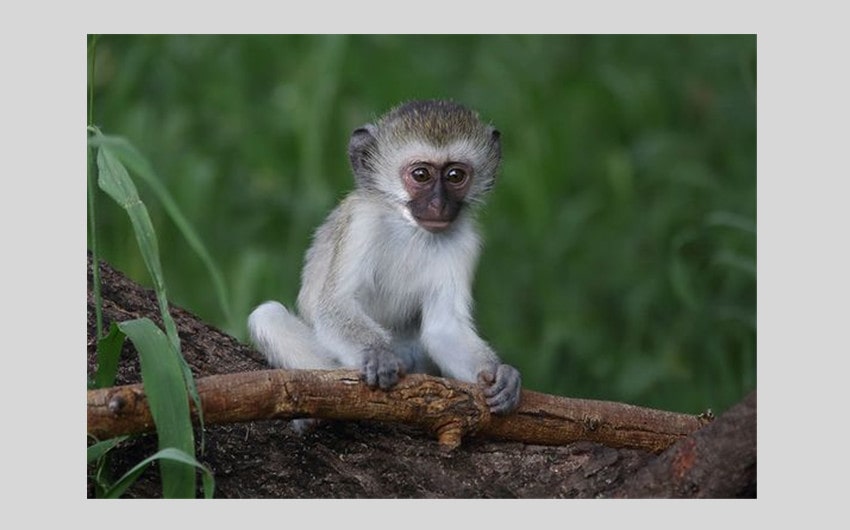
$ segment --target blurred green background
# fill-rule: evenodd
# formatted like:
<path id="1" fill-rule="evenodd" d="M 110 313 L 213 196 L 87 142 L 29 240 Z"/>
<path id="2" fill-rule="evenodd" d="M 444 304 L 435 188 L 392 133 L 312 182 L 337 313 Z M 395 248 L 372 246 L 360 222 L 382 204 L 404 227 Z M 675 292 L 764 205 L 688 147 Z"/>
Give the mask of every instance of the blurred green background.
<path id="1" fill-rule="evenodd" d="M 756 37 L 751 35 L 593 36 L 98 36 L 92 121 L 106 133 L 124 136 L 148 158 L 225 275 L 231 319 L 225 318 L 205 269 L 144 183 L 137 183 L 156 227 L 170 299 L 240 339 L 246 340 L 245 318 L 260 301 L 275 298 L 292 307 L 299 287 L 301 263 L 314 229 L 352 185 L 346 153 L 349 132 L 405 99 L 451 98 L 472 106 L 502 131 L 504 163 L 498 183 L 479 219 L 485 242 L 475 286 L 477 328 L 506 361 L 522 370 L 525 388 L 568 396 L 614 400 L 684 412 L 723 411 L 756 387 Z M 106 260 L 141 283 L 150 284 L 124 212 L 106 200 L 98 200 L 98 249 Z"/>

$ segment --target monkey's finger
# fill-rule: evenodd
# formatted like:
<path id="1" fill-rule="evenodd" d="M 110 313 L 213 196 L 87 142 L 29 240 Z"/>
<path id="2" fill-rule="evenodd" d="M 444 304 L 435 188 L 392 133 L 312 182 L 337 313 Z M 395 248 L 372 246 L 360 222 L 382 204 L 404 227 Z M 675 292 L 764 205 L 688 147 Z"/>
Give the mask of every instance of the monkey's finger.
<path id="1" fill-rule="evenodd" d="M 495 381 L 495 372 L 487 369 L 480 371 L 477 377 L 478 382 L 481 386 L 485 387 L 485 392 Z"/>
<path id="2" fill-rule="evenodd" d="M 495 414 L 502 414 L 507 413 L 515 409 L 519 403 L 520 391 L 519 389 L 511 389 L 485 400 L 491 412 Z"/>
<path id="3" fill-rule="evenodd" d="M 375 388 L 378 384 L 378 376 L 377 372 L 373 367 L 369 366 L 369 363 L 367 362 L 361 371 L 361 376 L 365 383 L 371 388 Z"/>
<path id="4" fill-rule="evenodd" d="M 377 371 L 378 385 L 385 390 L 391 388 L 399 381 L 401 374 L 401 367 L 397 364 L 392 363 L 390 364 L 386 364 L 380 367 Z"/>
<path id="5" fill-rule="evenodd" d="M 396 384 L 403 373 L 403 366 L 399 359 L 390 351 L 382 348 L 371 348 L 365 350 L 361 366 L 362 376 L 364 380 L 370 388 L 374 388 L 379 387 L 386 390 L 390 388 Z"/>
<path id="6" fill-rule="evenodd" d="M 377 357 L 368 354 L 363 360 L 361 368 L 361 376 L 364 381 L 370 388 L 374 388 L 378 386 L 379 378 Z"/>
<path id="7" fill-rule="evenodd" d="M 489 386 L 485 387 L 484 392 L 485 397 L 491 397 L 502 393 L 510 387 L 515 385 L 520 378 L 519 373 L 516 369 L 509 365 L 505 364 L 501 364 L 496 369 L 495 376 L 490 376 L 492 381 Z"/>
<path id="8" fill-rule="evenodd" d="M 508 365 L 503 364 L 497 369 L 496 376 L 496 382 L 492 385 L 484 389 L 485 400 L 492 413 L 505 413 L 511 411 L 518 405 L 521 392 L 521 377 L 518 371 L 514 368 Z"/>

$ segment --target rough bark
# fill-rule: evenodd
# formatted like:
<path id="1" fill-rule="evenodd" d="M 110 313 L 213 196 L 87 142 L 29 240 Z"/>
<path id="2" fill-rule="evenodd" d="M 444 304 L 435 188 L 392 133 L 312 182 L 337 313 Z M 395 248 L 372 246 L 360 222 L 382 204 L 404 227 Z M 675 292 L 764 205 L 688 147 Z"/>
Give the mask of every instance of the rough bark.
<path id="1" fill-rule="evenodd" d="M 724 416 L 657 456 L 650 450 L 614 447 L 586 441 L 554 446 L 471 438 L 449 453 L 418 427 L 372 421 L 328 421 L 306 436 L 297 436 L 286 427 L 286 422 L 272 419 L 208 426 L 205 430 L 205 447 L 198 449 L 199 459 L 215 472 L 217 497 L 370 498 L 545 498 L 714 496 L 719 497 L 755 496 L 755 443 L 747 428 L 755 429 L 755 392 L 750 400 L 751 416 L 730 410 L 732 421 Z M 258 353 L 179 308 L 172 308 L 187 360 L 198 380 L 216 375 L 266 370 Z M 161 326 L 154 295 L 104 264 L 100 264 L 106 323 L 147 316 Z M 117 448 L 109 469 L 116 477 L 156 450 L 155 435 L 143 434 L 132 438 Z M 140 379 L 136 357 L 128 341 L 119 370 L 118 385 L 136 384 Z M 132 497 L 156 497 L 161 494 L 155 466 L 151 468 L 127 494 Z M 88 330 L 88 373 L 93 374 L 96 365 L 93 298 L 91 292 L 91 265 L 89 261 Z M 701 450 L 689 468 L 690 454 L 679 449 L 690 444 Z M 687 478 L 678 489 L 660 487 L 681 476 Z M 598 418 L 584 416 L 583 429 L 599 425 Z M 722 458 L 722 475 L 712 471 L 713 458 Z M 712 449 L 717 448 L 716 456 L 705 459 Z M 93 481 L 89 479 L 89 496 L 93 496 Z M 724 453 L 722 447 L 737 447 Z"/>
<path id="2" fill-rule="evenodd" d="M 565 398 L 524 390 L 519 408 L 509 416 L 497 417 L 490 414 L 477 385 L 419 374 L 411 374 L 389 391 L 368 389 L 356 371 L 300 371 L 264 370 L 204 377 L 196 381 L 207 425 L 269 419 L 290 419 L 308 417 L 338 420 L 375 420 L 414 425 L 434 434 L 445 449 L 455 449 L 466 435 L 546 445 L 564 445 L 578 441 L 592 441 L 615 447 L 627 447 L 659 452 L 703 426 L 707 421 L 699 417 L 604 401 Z M 141 384 L 135 384 L 88 391 L 88 434 L 100 439 L 152 431 L 154 424 Z"/>
<path id="3" fill-rule="evenodd" d="M 708 498 L 731 496 L 733 491 L 738 496 L 755 496 L 757 431 L 756 426 L 756 392 L 752 391 L 747 397 L 705 428 L 682 440 L 626 480 L 611 496 L 622 497 Z"/>

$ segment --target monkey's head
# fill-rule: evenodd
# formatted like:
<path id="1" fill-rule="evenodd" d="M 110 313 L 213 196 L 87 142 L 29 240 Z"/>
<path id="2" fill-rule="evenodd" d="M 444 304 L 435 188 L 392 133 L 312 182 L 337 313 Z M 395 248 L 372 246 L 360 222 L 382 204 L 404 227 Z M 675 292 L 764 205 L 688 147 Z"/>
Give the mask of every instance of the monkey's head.
<path id="1" fill-rule="evenodd" d="M 353 132 L 349 144 L 349 156 L 358 186 L 383 195 L 400 207 L 405 215 L 430 232 L 440 232 L 448 229 L 467 205 L 481 201 L 484 195 L 494 184 L 501 156 L 500 132 L 482 121 L 475 112 L 457 103 L 441 100 L 409 101 L 393 109 L 373 124 L 364 125 Z"/>

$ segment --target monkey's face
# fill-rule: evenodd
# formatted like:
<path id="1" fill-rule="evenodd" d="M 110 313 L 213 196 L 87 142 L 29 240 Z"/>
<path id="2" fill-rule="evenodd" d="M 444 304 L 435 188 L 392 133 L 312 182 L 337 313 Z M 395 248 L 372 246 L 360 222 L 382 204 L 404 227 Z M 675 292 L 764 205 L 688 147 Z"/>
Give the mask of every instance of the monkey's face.
<path id="1" fill-rule="evenodd" d="M 403 166 L 401 178 L 405 189 L 410 199 L 407 203 L 407 207 L 414 220 L 422 227 L 431 232 L 440 232 L 446 230 L 457 217 L 463 205 L 473 179 L 472 170 L 469 164 L 455 161 L 444 162 L 420 160 L 416 159 Z"/>
<path id="2" fill-rule="evenodd" d="M 445 231 L 457 220 L 465 205 L 482 201 L 487 191 L 493 186 L 501 156 L 500 134 L 496 129 L 480 121 L 476 113 L 454 102 L 429 100 L 408 102 L 392 110 L 375 124 L 367 124 L 353 131 L 349 144 L 349 156 L 358 186 L 362 189 L 373 192 L 395 206 L 400 207 L 405 218 L 430 232 Z"/>

